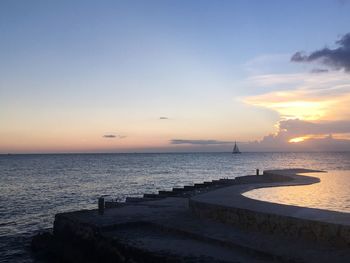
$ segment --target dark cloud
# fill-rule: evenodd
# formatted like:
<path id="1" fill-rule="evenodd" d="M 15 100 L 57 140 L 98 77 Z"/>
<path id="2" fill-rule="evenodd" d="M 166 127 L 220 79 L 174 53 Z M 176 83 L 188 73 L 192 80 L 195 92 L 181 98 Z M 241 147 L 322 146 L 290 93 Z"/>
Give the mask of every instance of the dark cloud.
<path id="1" fill-rule="evenodd" d="M 102 136 L 103 138 L 112 139 L 117 138 L 122 139 L 127 137 L 128 136 L 120 135 L 110 134 L 106 134 Z"/>
<path id="2" fill-rule="evenodd" d="M 317 123 L 306 121 L 296 119 L 292 120 L 281 121 L 279 126 L 281 131 L 287 132 L 289 136 L 299 136 L 311 134 L 315 135 L 326 134 L 346 133 L 350 133 L 350 121 L 346 120 L 347 121 L 329 121 L 317 122 Z"/>
<path id="3" fill-rule="evenodd" d="M 343 69 L 347 72 L 350 72 L 350 33 L 345 34 L 340 40 L 336 41 L 336 44 L 340 46 L 334 49 L 326 48 L 319 50 L 313 52 L 308 55 L 302 52 L 297 52 L 291 57 L 291 61 L 296 62 L 317 62 L 330 67 L 337 70 Z"/>
<path id="4" fill-rule="evenodd" d="M 161 117 L 158 119 L 163 120 L 168 120 L 170 118 L 166 117 Z"/>
<path id="5" fill-rule="evenodd" d="M 315 68 L 311 70 L 311 73 L 325 73 L 330 71 L 327 69 Z"/>
<path id="6" fill-rule="evenodd" d="M 231 141 L 227 141 L 211 140 L 195 140 L 177 139 L 173 139 L 169 142 L 171 142 L 171 144 L 183 144 L 200 145 L 222 145 L 235 143 Z"/>
<path id="7" fill-rule="evenodd" d="M 104 137 L 102 138 L 115 138 L 118 136 L 111 134 L 107 134 L 102 136 Z"/>

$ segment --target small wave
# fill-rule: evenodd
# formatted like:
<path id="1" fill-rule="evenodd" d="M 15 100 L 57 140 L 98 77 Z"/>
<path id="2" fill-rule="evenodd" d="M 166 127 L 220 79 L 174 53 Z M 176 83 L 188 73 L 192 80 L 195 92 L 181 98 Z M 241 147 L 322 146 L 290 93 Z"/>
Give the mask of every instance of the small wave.
<path id="1" fill-rule="evenodd" d="M 0 223 L 0 227 L 11 225 L 15 225 L 18 224 L 14 221 L 9 221 L 11 222 Z"/>
<path id="2" fill-rule="evenodd" d="M 169 171 L 153 171 L 155 172 L 151 172 L 150 174 L 155 174 L 153 175 L 162 174 L 170 174 L 173 172 Z"/>

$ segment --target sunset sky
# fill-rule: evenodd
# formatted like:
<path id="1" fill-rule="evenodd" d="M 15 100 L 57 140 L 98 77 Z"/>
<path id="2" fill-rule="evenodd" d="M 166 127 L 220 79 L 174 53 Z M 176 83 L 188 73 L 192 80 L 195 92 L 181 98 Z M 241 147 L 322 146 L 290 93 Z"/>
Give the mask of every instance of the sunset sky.
<path id="1" fill-rule="evenodd" d="M 38 1 L 1 0 L 0 8 L 0 153 L 129 152 L 230 151 L 237 140 L 242 151 L 342 151 L 350 149 L 350 1 L 344 1 L 165 1 Z"/>

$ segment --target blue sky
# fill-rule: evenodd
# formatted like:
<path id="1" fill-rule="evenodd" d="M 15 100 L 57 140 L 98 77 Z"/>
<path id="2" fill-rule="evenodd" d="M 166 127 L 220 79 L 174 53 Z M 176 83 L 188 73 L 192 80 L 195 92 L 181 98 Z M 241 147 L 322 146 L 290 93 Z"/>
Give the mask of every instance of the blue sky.
<path id="1" fill-rule="evenodd" d="M 192 1 L 0 1 L 0 116 L 2 124 L 0 128 L 0 146 L 3 152 L 119 151 L 157 149 L 166 150 L 199 150 L 194 146 L 189 145 L 177 146 L 171 145 L 172 139 L 215 140 L 229 141 L 235 140 L 248 141 L 261 140 L 265 135 L 278 132 L 278 124 L 281 120 L 281 112 L 268 106 L 257 103 L 255 98 L 279 90 L 297 90 L 294 81 L 281 85 L 259 85 L 255 80 L 267 75 L 306 74 L 310 69 L 310 65 L 290 62 L 290 57 L 300 49 L 309 53 L 327 46 L 334 49 L 336 40 L 350 31 L 350 3 L 345 1 Z M 102 136 L 108 133 L 122 135 L 112 140 L 107 140 Z M 159 116 L 167 116 L 168 120 L 159 120 Z M 223 150 L 230 145 L 217 148 Z"/>

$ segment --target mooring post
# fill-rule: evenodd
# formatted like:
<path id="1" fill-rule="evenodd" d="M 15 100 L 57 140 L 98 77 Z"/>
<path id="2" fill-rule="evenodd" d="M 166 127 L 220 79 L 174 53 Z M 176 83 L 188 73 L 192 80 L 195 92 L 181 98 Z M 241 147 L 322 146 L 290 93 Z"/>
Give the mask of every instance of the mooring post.
<path id="1" fill-rule="evenodd" d="M 259 169 L 256 169 L 256 174 L 258 177 L 259 173 Z"/>
<path id="2" fill-rule="evenodd" d="M 99 215 L 103 215 L 104 214 L 104 210 L 105 206 L 104 197 L 100 197 L 99 199 L 98 197 L 98 211 Z"/>

